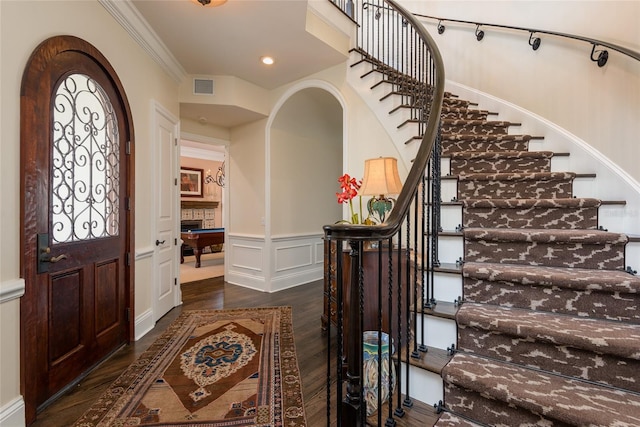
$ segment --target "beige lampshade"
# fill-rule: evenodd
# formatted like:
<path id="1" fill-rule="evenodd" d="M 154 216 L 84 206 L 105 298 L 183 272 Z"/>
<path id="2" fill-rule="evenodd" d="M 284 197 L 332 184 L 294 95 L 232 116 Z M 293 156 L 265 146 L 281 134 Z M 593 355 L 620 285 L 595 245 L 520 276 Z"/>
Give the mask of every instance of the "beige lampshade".
<path id="1" fill-rule="evenodd" d="M 363 183 L 358 194 L 364 196 L 375 196 L 389 194 L 400 194 L 402 186 L 398 172 L 397 163 L 397 159 L 392 157 L 380 157 L 378 158 L 365 160 L 365 165 Z"/>

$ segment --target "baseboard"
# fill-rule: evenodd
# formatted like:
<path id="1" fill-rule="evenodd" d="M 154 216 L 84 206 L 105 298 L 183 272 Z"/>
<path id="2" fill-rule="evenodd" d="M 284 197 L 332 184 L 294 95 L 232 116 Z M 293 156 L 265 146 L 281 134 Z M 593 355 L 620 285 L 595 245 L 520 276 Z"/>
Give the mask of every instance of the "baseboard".
<path id="1" fill-rule="evenodd" d="M 140 339 L 150 331 L 152 330 L 155 325 L 153 318 L 153 314 L 151 308 L 140 315 L 136 316 L 135 323 L 135 341 Z"/>
<path id="2" fill-rule="evenodd" d="M 324 269 L 321 267 L 291 274 L 272 278 L 270 286 L 269 292 L 275 292 L 298 286 L 311 282 L 323 279 Z"/>
<path id="3" fill-rule="evenodd" d="M 231 271 L 231 268 L 226 277 L 225 275 L 225 281 L 232 284 L 255 290 L 259 291 L 266 292 L 265 285 L 265 280 L 263 276 L 254 276 L 237 272 Z"/>
<path id="4" fill-rule="evenodd" d="M 25 418 L 25 405 L 22 396 L 19 396 L 7 404 L 0 408 L 0 427 L 23 427 L 26 425 Z"/>

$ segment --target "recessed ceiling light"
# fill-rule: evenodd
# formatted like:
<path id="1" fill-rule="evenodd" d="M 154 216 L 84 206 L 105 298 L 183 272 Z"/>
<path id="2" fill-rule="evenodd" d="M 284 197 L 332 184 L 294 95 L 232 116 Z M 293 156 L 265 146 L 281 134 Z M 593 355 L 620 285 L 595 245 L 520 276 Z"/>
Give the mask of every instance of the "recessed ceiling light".
<path id="1" fill-rule="evenodd" d="M 268 56 L 264 56 L 260 58 L 261 62 L 266 65 L 273 65 L 275 61 L 274 60 L 272 57 Z"/>

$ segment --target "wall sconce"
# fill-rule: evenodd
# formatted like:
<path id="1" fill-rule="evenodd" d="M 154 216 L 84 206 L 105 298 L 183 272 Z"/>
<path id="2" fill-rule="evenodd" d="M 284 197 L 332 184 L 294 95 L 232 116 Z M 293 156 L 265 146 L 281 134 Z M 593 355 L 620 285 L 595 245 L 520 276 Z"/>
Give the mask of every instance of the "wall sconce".
<path id="1" fill-rule="evenodd" d="M 214 183 L 220 187 L 224 187 L 225 179 L 225 171 L 224 173 L 225 166 L 225 162 L 223 162 L 218 168 L 218 169 L 214 178 L 211 174 L 211 170 L 207 170 L 207 173 L 204 180 L 206 184 Z"/>
<path id="2" fill-rule="evenodd" d="M 392 210 L 395 199 L 385 197 L 385 194 L 399 194 L 402 188 L 397 166 L 397 159 L 392 157 L 381 157 L 374 159 L 369 159 L 365 161 L 365 166 L 363 182 L 359 192 L 359 196 L 374 196 L 369 201 L 367 205 L 370 214 L 376 213 L 381 223 L 385 222 L 386 214 Z"/>

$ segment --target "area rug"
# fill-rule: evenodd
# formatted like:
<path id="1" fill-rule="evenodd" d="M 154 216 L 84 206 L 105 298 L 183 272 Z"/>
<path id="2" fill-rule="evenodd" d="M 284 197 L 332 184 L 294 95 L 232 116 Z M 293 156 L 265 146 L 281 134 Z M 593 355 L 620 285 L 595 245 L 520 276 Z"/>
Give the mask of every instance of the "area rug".
<path id="1" fill-rule="evenodd" d="M 273 426 L 306 426 L 299 371 L 294 343 L 291 307 L 270 307 L 226 310 L 193 310 L 182 313 L 168 328 L 110 387 L 74 425 L 74 427 L 121 426 Z"/>

